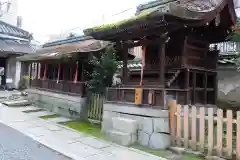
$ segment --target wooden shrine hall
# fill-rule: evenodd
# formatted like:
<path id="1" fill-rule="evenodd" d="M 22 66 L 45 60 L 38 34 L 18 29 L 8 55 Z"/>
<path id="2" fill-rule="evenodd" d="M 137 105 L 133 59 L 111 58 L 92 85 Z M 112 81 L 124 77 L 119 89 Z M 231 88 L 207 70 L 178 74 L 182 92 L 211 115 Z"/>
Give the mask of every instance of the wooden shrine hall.
<path id="1" fill-rule="evenodd" d="M 97 40 L 92 39 L 91 37 L 83 36 L 76 37 L 72 37 L 62 40 L 51 42 L 44 44 L 42 48 L 36 51 L 36 54 L 23 56 L 18 58 L 24 64 L 30 65 L 30 87 L 40 90 L 48 91 L 57 93 L 62 94 L 85 97 L 86 95 L 86 91 L 85 82 L 88 78 L 85 71 L 91 71 L 92 67 L 87 63 L 88 57 L 92 54 L 98 54 L 108 46 L 109 42 L 104 42 Z M 25 72 L 28 72 L 25 67 Z"/>
<path id="2" fill-rule="evenodd" d="M 91 28 L 84 30 L 85 35 L 90 36 L 98 40 L 116 42 L 118 48 L 121 52 L 123 64 L 122 85 L 117 87 L 108 88 L 107 98 L 107 102 L 115 103 L 136 104 L 144 106 L 149 105 L 158 108 L 164 108 L 168 97 L 172 97 L 176 99 L 178 104 L 187 104 L 204 105 L 208 104 L 215 105 L 217 100 L 217 70 L 218 56 L 219 52 L 216 47 L 210 48 L 210 44 L 220 42 L 227 41 L 231 33 L 236 20 L 236 14 L 234 9 L 233 0 L 167 0 L 163 1 L 157 0 L 137 7 L 136 15 L 128 19 L 112 24 L 107 24 Z M 142 46 L 142 70 L 129 70 L 127 56 L 129 49 L 138 46 Z"/>

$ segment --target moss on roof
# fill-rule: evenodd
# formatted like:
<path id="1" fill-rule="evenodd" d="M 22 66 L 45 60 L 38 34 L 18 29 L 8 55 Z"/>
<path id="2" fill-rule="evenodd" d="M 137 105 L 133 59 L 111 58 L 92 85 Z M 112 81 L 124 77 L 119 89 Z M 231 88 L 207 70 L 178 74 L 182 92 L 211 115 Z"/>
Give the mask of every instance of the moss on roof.
<path id="1" fill-rule="evenodd" d="M 158 9 L 160 7 L 158 6 L 151 8 L 141 11 L 139 14 L 126 19 L 113 23 L 100 25 L 101 26 L 97 26 L 87 29 L 85 29 L 84 32 L 86 35 L 89 35 L 89 33 L 91 34 L 92 32 L 108 30 L 109 29 L 116 29 L 123 25 L 125 25 L 129 23 L 133 22 L 137 20 L 141 20 L 142 18 L 142 20 L 146 19 L 152 15 L 154 13 L 158 13 L 156 12 L 161 13 Z"/>

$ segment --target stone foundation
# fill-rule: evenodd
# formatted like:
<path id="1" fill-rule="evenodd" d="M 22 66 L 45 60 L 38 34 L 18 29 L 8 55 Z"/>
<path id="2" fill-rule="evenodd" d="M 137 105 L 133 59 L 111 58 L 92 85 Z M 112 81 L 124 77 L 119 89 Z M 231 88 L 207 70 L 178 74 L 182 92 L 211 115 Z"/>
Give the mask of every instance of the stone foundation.
<path id="1" fill-rule="evenodd" d="M 61 115 L 67 117 L 77 119 L 87 119 L 87 107 L 86 102 L 87 104 L 87 99 L 79 96 L 71 96 L 63 94 L 56 93 L 45 91 L 40 90 L 36 89 L 28 89 L 25 91 L 29 94 L 28 95 L 27 99 L 37 106 L 53 112 Z"/>
<path id="2" fill-rule="evenodd" d="M 149 108 L 141 108 L 134 105 L 124 104 L 110 103 L 106 103 L 103 108 L 103 112 L 102 131 L 108 136 L 109 131 L 111 131 L 116 128 L 120 128 L 119 133 L 121 128 L 127 130 L 131 131 L 136 129 L 134 128 L 128 128 L 131 126 L 135 127 L 135 125 L 130 124 L 131 123 L 136 123 L 130 120 L 134 120 L 137 121 L 137 130 L 136 141 L 141 145 L 156 149 L 165 149 L 170 146 L 169 123 L 169 114 L 168 110 L 161 110 Z M 116 118 L 122 118 L 129 119 L 129 124 L 130 125 L 126 125 L 126 120 L 124 123 L 116 123 Z M 129 142 L 119 142 L 119 143 L 132 144 Z M 113 126 L 117 124 L 119 127 Z M 120 141 L 120 137 L 116 142 Z M 130 137 L 129 140 L 130 141 Z"/>

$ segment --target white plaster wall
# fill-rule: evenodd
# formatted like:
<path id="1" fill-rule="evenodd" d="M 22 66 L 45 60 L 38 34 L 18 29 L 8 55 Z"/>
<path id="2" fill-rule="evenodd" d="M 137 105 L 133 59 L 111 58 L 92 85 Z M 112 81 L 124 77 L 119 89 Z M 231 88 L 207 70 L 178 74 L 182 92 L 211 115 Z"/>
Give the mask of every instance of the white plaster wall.
<path id="1" fill-rule="evenodd" d="M 15 82 L 15 87 L 18 88 L 18 85 L 21 78 L 21 62 L 20 61 L 16 61 L 16 66 L 15 79 L 14 84 Z"/>
<path id="2" fill-rule="evenodd" d="M 6 64 L 7 62 L 6 69 L 6 78 L 12 79 L 12 84 L 11 82 L 12 87 L 18 88 L 16 87 L 18 87 L 19 79 L 20 81 L 21 71 L 21 64 L 20 62 L 16 60 L 16 56 L 12 56 L 8 58 Z"/>
<path id="3" fill-rule="evenodd" d="M 236 69 L 232 68 L 234 69 L 223 69 L 218 71 L 218 98 L 221 100 L 233 101 L 240 104 L 240 72 L 237 72 Z"/>

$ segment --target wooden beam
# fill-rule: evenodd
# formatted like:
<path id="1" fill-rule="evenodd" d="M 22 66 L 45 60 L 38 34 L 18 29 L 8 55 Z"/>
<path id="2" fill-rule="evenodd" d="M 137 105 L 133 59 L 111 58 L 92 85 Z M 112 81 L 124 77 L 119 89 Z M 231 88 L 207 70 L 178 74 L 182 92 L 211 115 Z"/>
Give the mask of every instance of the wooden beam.
<path id="1" fill-rule="evenodd" d="M 166 40 L 161 37 L 157 37 L 158 38 L 154 39 L 149 40 L 151 39 L 146 39 L 135 41 L 126 41 L 125 40 L 124 45 L 128 47 L 126 48 L 131 48 L 139 46 L 146 46 L 150 44 L 155 44 L 164 43 L 165 41 Z"/>
<path id="2" fill-rule="evenodd" d="M 165 56 L 166 44 L 164 43 L 163 42 L 160 46 L 159 50 L 160 64 L 160 84 L 163 85 L 164 85 L 165 77 Z"/>
<path id="3" fill-rule="evenodd" d="M 128 71 L 127 64 L 128 54 L 128 50 L 127 46 L 126 46 L 123 44 L 121 44 L 121 51 L 123 55 L 123 84 L 126 84 L 128 80 Z"/>
<path id="4" fill-rule="evenodd" d="M 208 81 L 207 83 L 208 79 L 208 75 L 206 71 L 204 74 L 204 104 L 207 104 L 207 85 Z"/>
<path id="5" fill-rule="evenodd" d="M 186 36 L 184 40 L 183 48 L 182 53 L 182 57 L 181 64 L 182 62 L 181 66 L 184 67 L 187 65 L 186 62 L 186 61 L 188 57 L 188 55 L 186 55 L 187 43 L 188 37 Z"/>
<path id="6" fill-rule="evenodd" d="M 189 86 L 190 81 L 189 83 L 190 78 L 190 74 L 189 69 L 186 69 L 185 72 L 185 89 L 187 89 L 188 91 L 186 93 L 186 104 L 189 104 L 190 100 L 189 99 L 190 90 L 189 92 Z"/>
<path id="7" fill-rule="evenodd" d="M 192 90 L 193 94 L 191 95 L 193 96 L 192 99 L 193 99 L 192 104 L 195 104 L 196 102 L 196 73 L 194 70 L 193 72 L 192 75 L 193 73 L 192 85 L 193 89 Z"/>
<path id="8" fill-rule="evenodd" d="M 214 95 L 215 93 L 214 100 L 214 104 L 217 104 L 218 94 L 218 77 L 217 72 L 215 76 L 214 89 Z"/>

